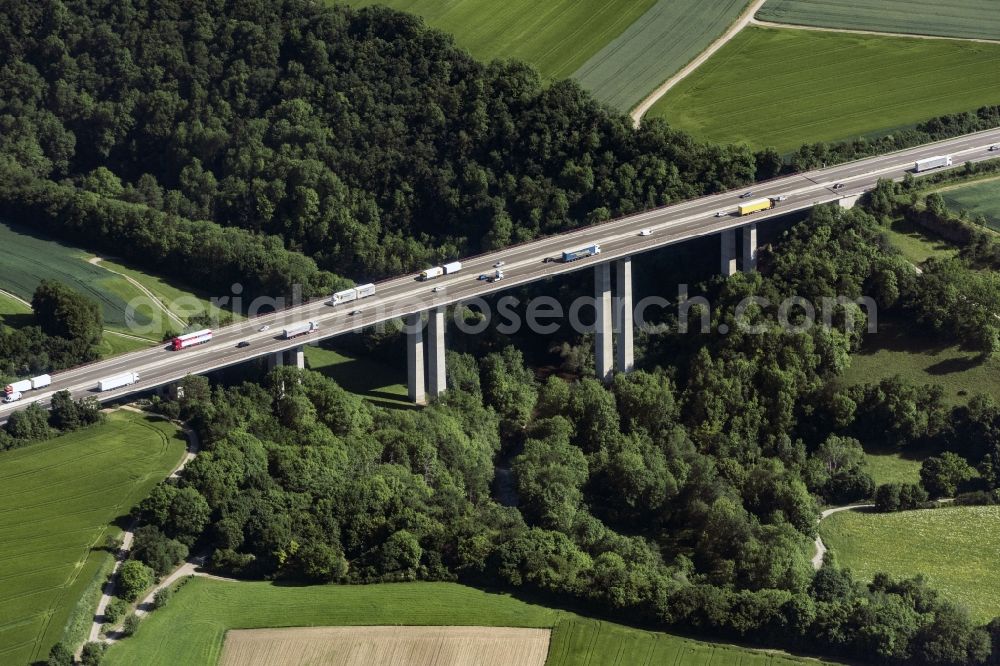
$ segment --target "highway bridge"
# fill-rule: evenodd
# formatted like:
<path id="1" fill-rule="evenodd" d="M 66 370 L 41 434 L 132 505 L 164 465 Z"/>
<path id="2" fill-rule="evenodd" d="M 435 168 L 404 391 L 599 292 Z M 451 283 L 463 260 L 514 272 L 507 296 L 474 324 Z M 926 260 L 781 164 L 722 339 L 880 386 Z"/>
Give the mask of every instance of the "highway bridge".
<path id="1" fill-rule="evenodd" d="M 736 234 L 741 235 L 743 270 L 755 269 L 757 225 L 779 216 L 829 202 L 852 202 L 882 179 L 901 180 L 919 159 L 941 155 L 953 155 L 954 168 L 1000 156 L 989 148 L 1000 143 L 1000 129 L 994 129 L 888 154 L 751 185 L 754 198 L 784 197 L 773 209 L 740 218 L 735 212 L 744 191 L 705 196 L 462 260 L 462 271 L 422 283 L 414 273 L 379 282 L 376 294 L 356 303 L 331 307 L 327 297 L 218 329 L 210 343 L 172 352 L 166 345 L 123 355 L 53 374 L 51 387 L 24 394 L 22 401 L 0 405 L 0 419 L 34 401 L 46 405 L 54 392 L 68 389 L 75 399 L 92 396 L 104 402 L 171 384 L 190 374 L 200 374 L 265 356 L 276 364 L 288 360 L 301 366 L 303 340 L 313 341 L 340 335 L 400 316 L 412 325 L 408 332 L 409 396 L 417 404 L 444 391 L 444 307 L 571 271 L 594 269 L 597 316 L 595 334 L 597 375 L 608 379 L 616 365 L 620 372 L 632 367 L 631 256 L 713 233 L 720 236 L 721 271 L 728 276 L 737 270 Z M 140 374 L 140 381 L 123 389 L 97 392 L 98 380 L 131 370 Z M 281 326 L 305 320 L 317 321 L 319 329 L 305 338 L 281 340 Z M 603 248 L 600 255 L 567 263 L 555 261 L 563 251 L 596 243 Z M 493 283 L 476 279 L 481 273 L 491 273 L 501 260 L 506 279 Z M 617 297 L 624 306 L 612 310 L 611 281 L 612 266 L 617 276 Z M 424 352 L 425 331 L 414 325 L 425 311 L 430 313 L 426 334 L 430 348 Z M 622 331 L 613 350 L 612 317 L 619 319 L 613 329 Z M 424 370 L 425 354 L 429 373 Z M 249 346 L 237 347 L 244 340 Z"/>

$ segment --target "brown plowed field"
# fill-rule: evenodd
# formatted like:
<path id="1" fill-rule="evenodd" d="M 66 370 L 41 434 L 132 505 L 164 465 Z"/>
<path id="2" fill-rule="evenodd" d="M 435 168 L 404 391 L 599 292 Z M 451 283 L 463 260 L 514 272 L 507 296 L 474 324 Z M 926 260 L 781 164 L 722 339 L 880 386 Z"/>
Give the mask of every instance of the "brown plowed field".
<path id="1" fill-rule="evenodd" d="M 232 630 L 227 633 L 219 666 L 543 666 L 547 656 L 550 632 L 546 629 L 478 627 L 355 626 L 351 627 L 326 627 Z"/>

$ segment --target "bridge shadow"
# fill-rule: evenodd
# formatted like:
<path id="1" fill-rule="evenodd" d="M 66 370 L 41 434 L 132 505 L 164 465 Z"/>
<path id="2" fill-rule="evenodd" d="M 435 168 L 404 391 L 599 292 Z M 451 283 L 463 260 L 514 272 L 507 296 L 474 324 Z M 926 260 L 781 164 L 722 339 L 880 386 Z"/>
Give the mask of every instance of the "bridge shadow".
<path id="1" fill-rule="evenodd" d="M 398 409 L 415 409 L 407 397 L 405 367 L 405 359 L 396 364 L 373 357 L 369 354 L 350 349 L 337 345 L 324 345 L 320 347 L 306 346 L 307 367 L 322 374 L 331 379 L 344 389 L 380 406 Z"/>

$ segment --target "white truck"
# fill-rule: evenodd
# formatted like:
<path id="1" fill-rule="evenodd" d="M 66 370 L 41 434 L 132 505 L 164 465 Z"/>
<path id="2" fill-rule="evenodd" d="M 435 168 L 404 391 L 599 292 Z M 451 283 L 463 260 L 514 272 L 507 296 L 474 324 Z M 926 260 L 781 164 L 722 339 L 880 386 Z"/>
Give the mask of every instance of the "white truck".
<path id="1" fill-rule="evenodd" d="M 317 329 L 318 325 L 312 321 L 296 323 L 282 330 L 282 338 L 289 339 L 308 334 Z"/>
<path id="2" fill-rule="evenodd" d="M 47 374 L 43 374 L 33 378 L 17 381 L 7 385 L 4 392 L 8 395 L 15 393 L 22 393 L 29 390 L 38 389 L 48 386 L 52 383 L 51 376 Z"/>
<path id="3" fill-rule="evenodd" d="M 944 156 L 939 156 L 922 159 L 915 162 L 914 171 L 918 173 L 934 169 L 953 165 L 953 161 L 952 156 L 948 155 Z"/>
<path id="4" fill-rule="evenodd" d="M 19 393 L 31 390 L 32 388 L 32 384 L 30 379 L 24 379 L 26 380 L 15 381 L 5 387 L 5 393 L 9 395 L 15 393 Z"/>
<path id="5" fill-rule="evenodd" d="M 350 302 L 374 295 L 375 291 L 375 284 L 364 284 L 353 288 L 334 293 L 328 303 L 329 305 L 334 306 L 344 303 Z"/>
<path id="6" fill-rule="evenodd" d="M 138 382 L 140 378 L 138 373 L 132 372 L 128 372 L 103 379 L 98 382 L 98 391 L 102 392 L 121 388 Z"/>
<path id="7" fill-rule="evenodd" d="M 453 261 L 438 267 L 429 268 L 421 272 L 420 279 L 424 281 L 445 275 L 450 275 L 459 271 L 462 267 L 462 263 L 459 261 Z"/>

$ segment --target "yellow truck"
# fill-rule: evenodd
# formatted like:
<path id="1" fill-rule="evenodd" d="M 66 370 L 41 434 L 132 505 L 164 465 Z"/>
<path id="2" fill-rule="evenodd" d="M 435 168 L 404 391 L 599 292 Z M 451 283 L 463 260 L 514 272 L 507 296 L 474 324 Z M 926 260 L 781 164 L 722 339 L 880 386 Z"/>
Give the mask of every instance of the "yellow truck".
<path id="1" fill-rule="evenodd" d="M 738 210 L 739 215 L 743 216 L 762 211 L 771 209 L 774 205 L 774 201 L 769 198 L 763 198 L 761 199 L 753 200 L 739 205 Z"/>

